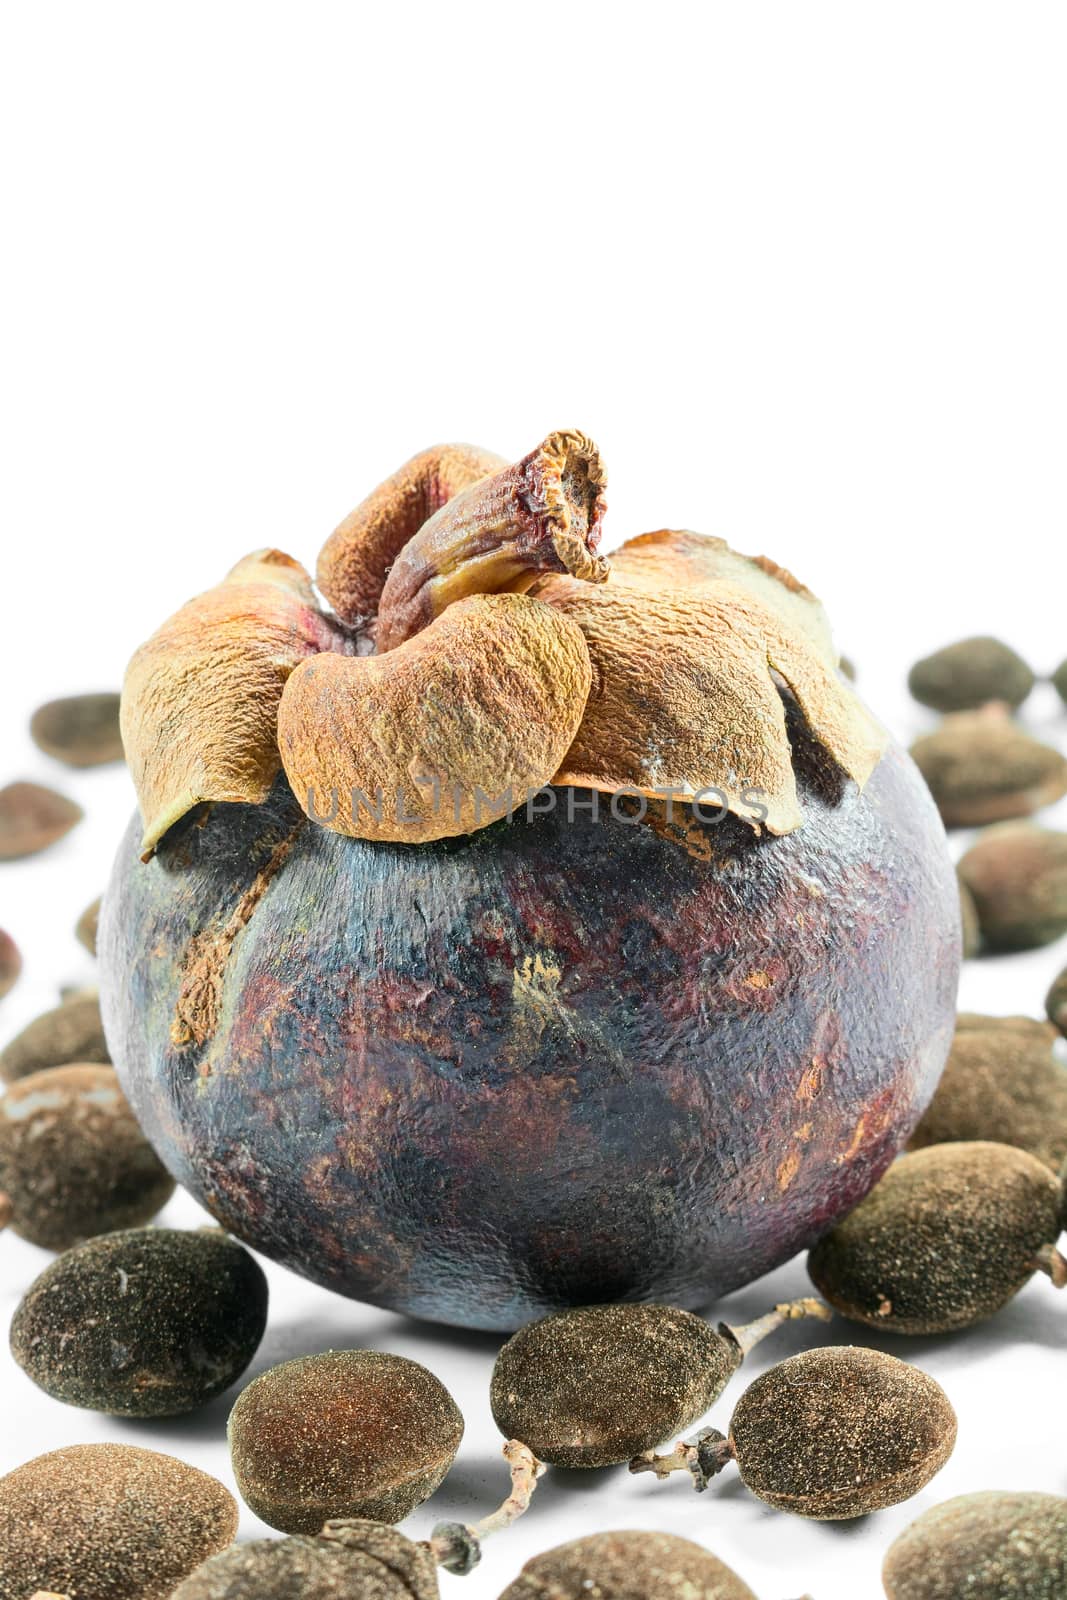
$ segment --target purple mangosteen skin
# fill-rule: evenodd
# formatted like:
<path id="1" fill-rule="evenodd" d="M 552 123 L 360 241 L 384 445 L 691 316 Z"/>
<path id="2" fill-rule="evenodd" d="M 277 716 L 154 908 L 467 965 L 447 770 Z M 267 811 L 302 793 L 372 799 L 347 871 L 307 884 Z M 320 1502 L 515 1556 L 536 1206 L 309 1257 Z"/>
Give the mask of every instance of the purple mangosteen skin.
<path id="1" fill-rule="evenodd" d="M 182 821 L 143 865 L 136 819 L 122 844 L 101 917 L 102 1001 L 111 1053 L 139 1119 L 169 1170 L 236 1237 L 309 1278 L 363 1301 L 443 1323 L 505 1331 L 560 1307 L 625 1298 L 699 1308 L 794 1256 L 861 1200 L 906 1140 L 935 1090 L 953 1034 L 960 953 L 958 894 L 939 816 L 911 759 L 890 745 L 862 794 L 792 727 L 804 826 L 784 838 L 761 836 L 734 818 L 672 830 L 612 816 L 606 796 L 594 822 L 585 791 L 558 790 L 553 814 L 502 821 L 470 836 L 417 847 L 361 842 L 305 821 L 282 778 L 264 806 L 220 806 Z M 175 1044 L 171 1028 L 199 948 L 224 931 L 217 1023 L 204 1040 Z"/>

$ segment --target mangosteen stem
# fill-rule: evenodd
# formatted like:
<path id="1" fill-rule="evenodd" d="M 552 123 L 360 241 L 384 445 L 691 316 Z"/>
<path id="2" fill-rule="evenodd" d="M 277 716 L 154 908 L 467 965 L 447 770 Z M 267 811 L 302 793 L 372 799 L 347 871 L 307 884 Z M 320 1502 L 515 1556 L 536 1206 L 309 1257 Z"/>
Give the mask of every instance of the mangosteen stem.
<path id="1" fill-rule="evenodd" d="M 723 1470 L 734 1458 L 735 1453 L 731 1441 L 716 1428 L 705 1428 L 691 1441 L 679 1441 L 672 1452 L 660 1455 L 651 1450 L 642 1453 L 630 1461 L 629 1470 L 634 1474 L 651 1471 L 661 1480 L 676 1471 L 689 1471 L 697 1493 L 706 1490 L 710 1479 Z"/>
<path id="2" fill-rule="evenodd" d="M 718 1331 L 738 1344 L 743 1359 L 766 1337 L 787 1322 L 813 1316 L 825 1322 L 831 1321 L 832 1312 L 826 1304 L 816 1298 L 810 1297 L 776 1305 L 772 1311 L 750 1323 L 735 1327 L 721 1323 Z"/>
<path id="3" fill-rule="evenodd" d="M 1034 1261 L 1035 1269 L 1045 1273 L 1050 1279 L 1054 1287 L 1061 1289 L 1067 1287 L 1067 1258 L 1053 1245 L 1045 1245 L 1038 1251 Z"/>
<path id="4" fill-rule="evenodd" d="M 461 1575 L 469 1573 L 481 1561 L 481 1545 L 485 1539 L 509 1526 L 527 1511 L 538 1480 L 546 1469 L 524 1443 L 511 1439 L 502 1449 L 511 1471 L 511 1491 L 507 1499 L 493 1512 L 472 1526 L 454 1522 L 443 1522 L 434 1526 L 428 1547 L 436 1562 L 446 1570 Z"/>

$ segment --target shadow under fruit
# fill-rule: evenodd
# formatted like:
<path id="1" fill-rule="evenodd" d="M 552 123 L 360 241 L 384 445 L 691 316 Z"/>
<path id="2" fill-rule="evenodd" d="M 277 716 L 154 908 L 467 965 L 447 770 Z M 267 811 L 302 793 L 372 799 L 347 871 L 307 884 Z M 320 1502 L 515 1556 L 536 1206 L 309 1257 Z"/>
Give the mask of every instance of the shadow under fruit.
<path id="1" fill-rule="evenodd" d="M 238 1238 L 314 1280 L 358 1299 L 456 1325 L 505 1330 L 566 1305 L 628 1298 L 698 1308 L 801 1251 L 865 1195 L 909 1136 L 933 1092 L 952 1038 L 960 951 L 958 892 L 936 809 L 913 763 L 893 744 L 883 746 L 861 788 L 828 754 L 808 703 L 775 680 L 774 707 L 783 706 L 799 818 L 759 832 L 734 813 L 711 823 L 677 802 L 672 820 L 658 803 L 598 801 L 568 766 L 548 772 L 555 809 L 416 844 L 348 836 L 304 815 L 301 786 L 280 774 L 250 803 L 196 805 L 212 793 L 162 794 L 146 862 L 139 819 L 123 841 L 101 917 L 102 1000 L 110 1049 L 138 1118 L 171 1172 Z M 783 584 L 783 607 L 814 599 L 768 563 L 752 577 L 760 591 Z M 314 692 L 309 666 L 347 674 L 346 658 L 319 655 L 292 673 Z M 598 694 L 597 629 L 577 610 L 593 659 L 588 708 Z M 607 599 L 627 595 L 625 546 Z M 742 593 L 714 577 L 692 594 Z M 708 562 L 743 561 L 708 540 Z M 553 606 L 551 587 L 513 610 Z M 567 606 L 579 592 L 578 578 L 560 577 Z M 831 663 L 824 696 L 841 694 Z M 422 645 L 439 622 L 420 620 Z"/>

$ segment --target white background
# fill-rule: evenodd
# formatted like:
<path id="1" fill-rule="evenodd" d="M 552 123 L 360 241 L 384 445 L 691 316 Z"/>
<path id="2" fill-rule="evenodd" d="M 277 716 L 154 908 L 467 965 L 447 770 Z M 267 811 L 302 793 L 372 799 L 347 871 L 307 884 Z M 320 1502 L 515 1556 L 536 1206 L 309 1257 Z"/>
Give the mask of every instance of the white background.
<path id="1" fill-rule="evenodd" d="M 599 440 L 610 469 L 610 542 L 657 525 L 692 525 L 783 561 L 822 594 L 874 708 L 906 739 L 924 723 L 902 688 L 911 659 L 959 634 L 995 631 L 1047 672 L 1066 654 L 1065 579 L 1067 17 L 1057 5 L 607 5 L 211 5 L 7 4 L 0 15 L 2 370 L 1 776 L 58 782 L 87 806 L 88 821 L 45 858 L 0 868 L 0 920 L 24 946 L 28 970 L 0 1016 L 5 1038 L 92 966 L 71 937 L 75 916 L 100 889 L 132 796 L 121 769 L 71 777 L 35 751 L 24 732 L 28 712 L 50 694 L 117 685 L 128 653 L 165 615 L 254 547 L 277 544 L 308 562 L 348 507 L 418 447 L 455 437 L 518 456 L 555 425 L 579 426 Z M 704 1541 L 740 1569 L 763 1600 L 874 1596 L 882 1549 L 919 1509 L 953 1493 L 995 1486 L 1066 1491 L 1062 1348 L 1066 1308 L 1043 1281 L 973 1336 L 897 1346 L 943 1381 L 961 1416 L 957 1455 L 916 1503 L 862 1523 L 818 1526 L 771 1513 L 727 1479 L 703 1497 L 623 1472 L 549 1476 L 526 1523 L 490 1548 L 476 1577 L 444 1581 L 446 1594 L 490 1600 L 534 1550 L 608 1526 L 666 1527 Z M 425 1360 L 455 1391 L 469 1429 L 450 1484 L 409 1525 L 420 1536 L 438 1516 L 476 1517 L 504 1492 L 486 1393 L 495 1340 L 429 1329 L 334 1298 L 272 1269 L 272 1324 L 254 1368 L 328 1345 L 373 1344 Z M 147 1428 L 66 1409 L 38 1394 L 6 1357 L 0 1360 L 0 1469 L 61 1444 L 114 1437 L 166 1448 L 227 1478 L 224 1398 L 199 1416 Z M 1067 943 L 1055 950 L 969 965 L 961 997 L 968 1008 L 1037 1013 Z M 0 1240 L 0 1298 L 5 1319 L 47 1257 L 12 1237 Z M 798 1262 L 725 1307 L 737 1319 L 805 1286 Z M 1063 745 L 1067 722 L 1046 685 L 1026 717 Z M 752 1361 L 752 1375 L 812 1337 L 799 1326 Z M 199 1214 L 182 1200 L 164 1218 L 191 1224 Z"/>

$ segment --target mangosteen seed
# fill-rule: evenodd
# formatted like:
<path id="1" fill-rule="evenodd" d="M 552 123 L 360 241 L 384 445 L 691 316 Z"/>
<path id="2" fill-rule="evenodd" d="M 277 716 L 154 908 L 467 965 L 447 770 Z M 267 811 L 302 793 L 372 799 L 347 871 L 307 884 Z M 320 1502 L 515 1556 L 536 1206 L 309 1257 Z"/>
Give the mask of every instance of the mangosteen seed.
<path id="1" fill-rule="evenodd" d="M 1046 998 L 1046 1008 L 1049 1019 L 1062 1035 L 1067 1036 L 1067 967 L 1054 981 Z"/>
<path id="2" fill-rule="evenodd" d="M 97 897 L 83 912 L 75 925 L 75 935 L 78 940 L 94 957 L 97 953 L 97 940 L 99 917 L 102 897 Z"/>
<path id="3" fill-rule="evenodd" d="M 960 904 L 961 936 L 963 958 L 968 959 L 976 957 L 980 953 L 981 943 L 981 933 L 975 901 L 970 891 L 957 874 Z"/>
<path id="4" fill-rule="evenodd" d="M 109 1234 L 89 1240 L 60 1256 L 33 1284 L 16 1310 L 10 1332 L 12 1354 L 28 1376 L 52 1397 L 75 1406 L 130 1417 L 173 1417 L 200 1407 L 234 1383 L 257 1350 L 266 1326 L 268 1287 L 261 1269 L 245 1249 L 216 1229 L 185 1231 L 149 1228 Z"/>
<path id="5" fill-rule="evenodd" d="M 5 931 L 0 928 L 0 998 L 9 993 L 16 983 L 22 971 L 22 956 L 13 938 Z"/>
<path id="6" fill-rule="evenodd" d="M 0 1192 L 8 1204 L 10 1225 L 20 1236 L 45 1249 L 64 1250 L 89 1237 L 147 1223 L 173 1194 L 174 1182 L 141 1132 L 111 1066 L 79 1064 L 46 1069 L 15 1081 L 0 1101 Z"/>
<path id="7" fill-rule="evenodd" d="M 946 827 L 973 827 L 1027 816 L 1067 794 L 1067 759 L 1058 750 L 1031 737 L 1015 724 L 1007 707 L 998 701 L 975 712 L 962 712 L 947 716 L 939 728 L 916 741 L 909 751 L 931 791 Z"/>
<path id="8" fill-rule="evenodd" d="M 673 1306 L 640 1304 L 596 1305 L 549 1316 L 520 1330 L 500 1349 L 492 1376 L 490 1398 L 495 1421 L 506 1437 L 523 1439 L 540 1460 L 568 1468 L 598 1468 L 623 1463 L 693 1423 L 712 1406 L 750 1349 L 786 1321 L 812 1315 L 828 1319 L 830 1312 L 817 1301 L 809 1299 L 779 1306 L 758 1322 L 734 1329 L 722 1323 L 716 1330 L 701 1317 Z"/>
<path id="9" fill-rule="evenodd" d="M 1067 933 L 1067 833 L 1041 828 L 1029 822 L 1006 822 L 987 829 L 961 859 L 957 870 L 974 899 L 983 940 L 993 950 L 1022 950 L 1041 947 Z"/>
<path id="10" fill-rule="evenodd" d="M 0 1479 L 0 1600 L 21 1600 L 38 1590 L 99 1600 L 168 1600 L 175 1586 L 210 1555 L 227 1547 L 237 1532 L 237 1504 L 221 1482 L 171 1456 L 127 1445 L 107 1443 L 67 1447 L 33 1459 Z"/>
<path id="11" fill-rule="evenodd" d="M 941 649 L 916 663 L 909 674 L 908 685 L 913 697 L 921 703 L 943 713 L 974 710 L 992 701 L 1001 701 L 1015 709 L 1027 698 L 1036 681 L 1034 673 L 1015 651 L 997 639 L 983 636 L 962 640 Z"/>
<path id="12" fill-rule="evenodd" d="M 887 1600 L 1062 1600 L 1067 1593 L 1067 1499 L 1043 1493 L 981 1492 L 960 1496 L 931 1508 L 910 1525 L 890 1546 L 883 1565 L 883 1583 Z"/>
<path id="13" fill-rule="evenodd" d="M 10 1083 L 45 1068 L 70 1064 L 110 1064 L 97 994 L 78 991 L 30 1023 L 0 1051 L 0 1076 Z"/>
<path id="14" fill-rule="evenodd" d="M 757 1600 L 752 1590 L 727 1566 L 706 1549 L 686 1539 L 668 1533 L 624 1530 L 600 1533 L 574 1540 L 539 1554 L 526 1563 L 518 1577 L 504 1590 L 499 1600 L 709 1600 Z"/>
<path id="15" fill-rule="evenodd" d="M 689 1472 L 698 1490 L 733 1460 L 746 1487 L 772 1507 L 817 1520 L 845 1520 L 895 1505 L 917 1493 L 947 1461 L 955 1444 L 957 1425 L 953 1409 L 940 1386 L 923 1371 L 881 1352 L 855 1347 L 828 1347 L 808 1351 L 780 1363 L 750 1384 L 733 1410 L 728 1438 L 710 1427 L 662 1457 L 647 1451 L 631 1462 L 631 1472 L 653 1471 L 659 1479 L 681 1469 Z"/>
<path id="16" fill-rule="evenodd" d="M 1057 1173 L 1067 1158 L 1067 1069 L 1053 1053 L 1056 1030 L 1050 1023 L 1019 1016 L 995 1017 L 964 1013 L 957 1018 L 957 1029 L 946 1067 L 934 1097 L 911 1138 L 909 1149 L 953 1142 L 995 1142 L 1026 1150 Z"/>
<path id="17" fill-rule="evenodd" d="M 900 1157 L 861 1204 L 822 1238 L 808 1256 L 808 1271 L 816 1287 L 842 1315 L 866 1325 L 909 1335 L 950 1332 L 986 1319 L 1007 1304 L 1038 1270 L 1047 1274 L 1058 1289 L 1067 1284 L 1067 1261 L 1054 1247 L 1061 1230 L 1062 1185 L 1045 1164 L 1024 1150 L 991 1141 L 931 1145 Z"/>
<path id="18" fill-rule="evenodd" d="M 384 1352 L 351 1349 L 296 1359 L 270 1369 L 244 1388 L 231 1412 L 228 1431 L 233 1466 L 240 1492 L 253 1512 L 269 1525 L 285 1533 L 315 1533 L 331 1518 L 353 1518 L 398 1523 L 435 1491 L 451 1465 L 463 1434 L 463 1418 L 440 1380 L 418 1363 Z"/>
<path id="19" fill-rule="evenodd" d="M 85 815 L 80 806 L 51 788 L 25 781 L 17 781 L 0 789 L 0 860 L 14 860 L 41 852 L 67 834 Z"/>
<path id="20" fill-rule="evenodd" d="M 178 1586 L 170 1600 L 358 1600 L 440 1600 L 435 1560 L 424 1545 L 414 1543 L 392 1526 L 378 1522 L 350 1519 L 329 1521 L 319 1533 L 235 1545 L 208 1560 Z"/>
<path id="21" fill-rule="evenodd" d="M 1053 674 L 1051 680 L 1064 702 L 1067 703 L 1067 660 L 1064 660 Z"/>
<path id="22" fill-rule="evenodd" d="M 120 694 L 114 692 L 86 694 L 57 699 L 40 706 L 33 714 L 30 724 L 31 737 L 42 751 L 72 767 L 87 768 L 123 759 L 123 750 L 119 722 Z"/>

